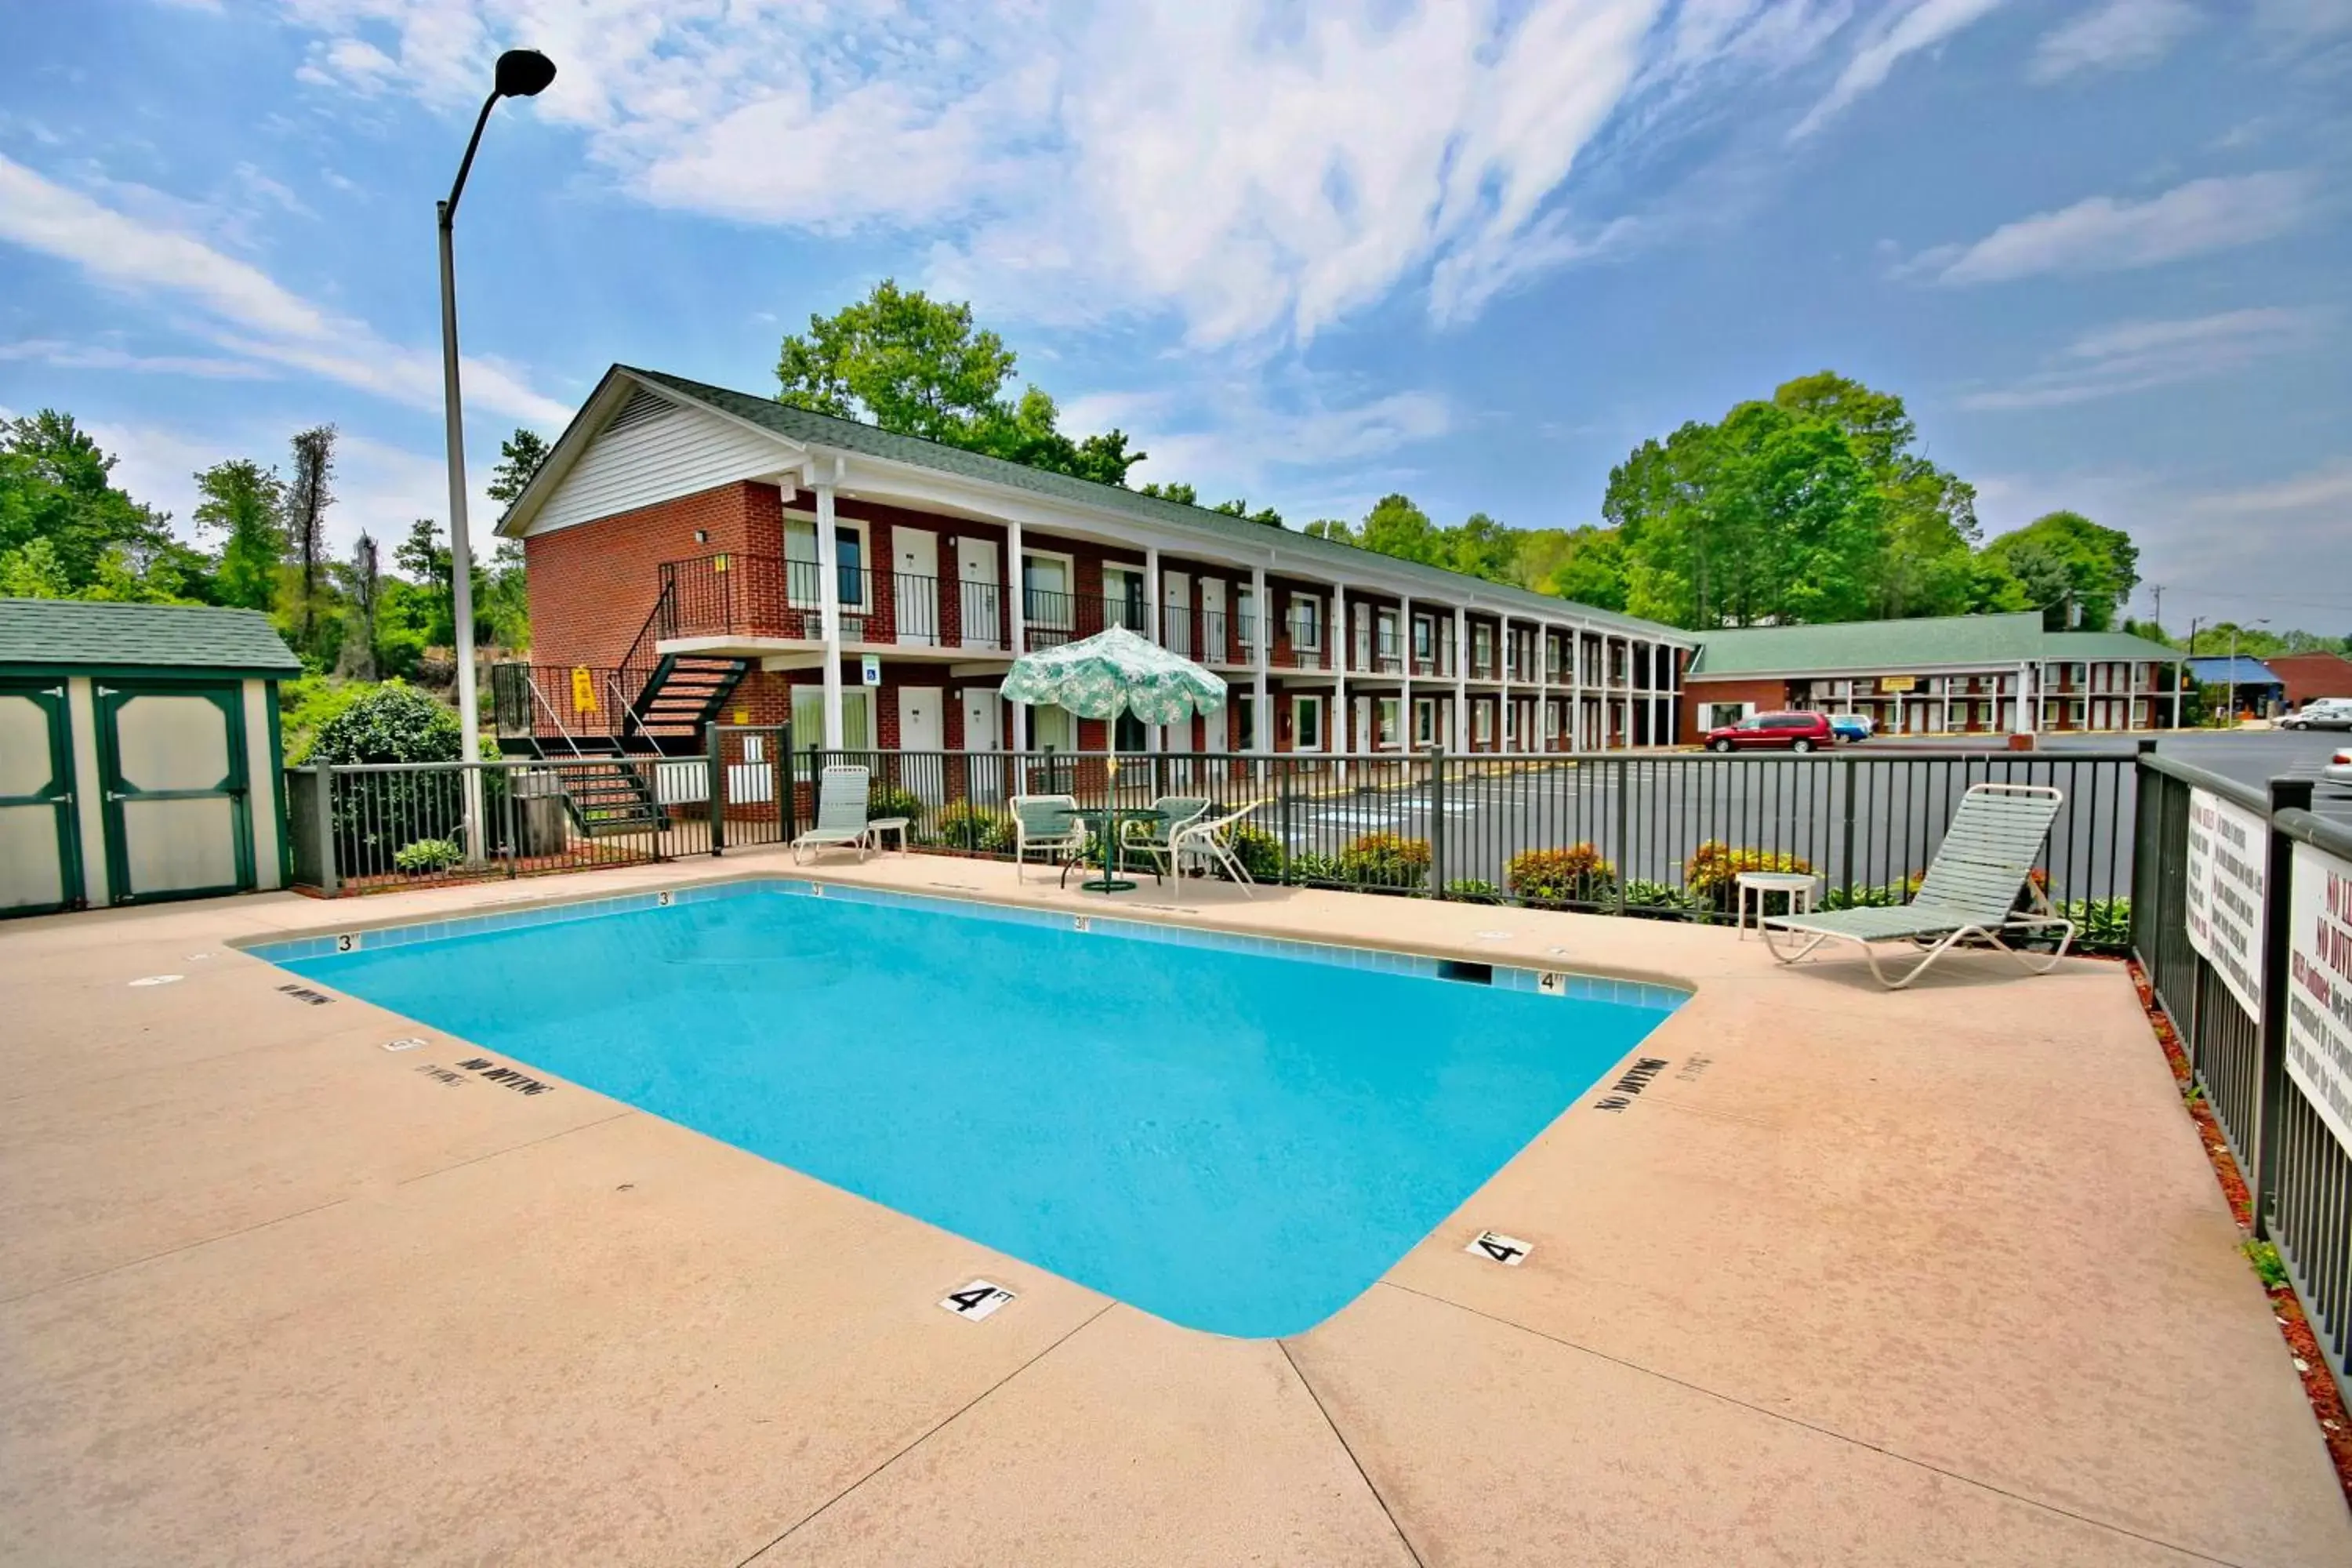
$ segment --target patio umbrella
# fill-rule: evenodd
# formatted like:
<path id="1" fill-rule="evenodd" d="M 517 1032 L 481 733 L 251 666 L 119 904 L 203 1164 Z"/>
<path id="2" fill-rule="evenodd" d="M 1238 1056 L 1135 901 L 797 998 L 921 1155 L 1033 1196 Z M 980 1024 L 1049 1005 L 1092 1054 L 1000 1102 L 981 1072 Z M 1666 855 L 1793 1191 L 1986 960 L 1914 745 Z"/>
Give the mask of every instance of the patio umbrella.
<path id="1" fill-rule="evenodd" d="M 1198 664 L 1159 647 L 1127 627 L 1114 626 L 1092 637 L 1017 658 L 1002 685 L 1003 699 L 1035 705 L 1053 704 L 1082 718 L 1113 720 L 1121 712 L 1131 712 L 1144 723 L 1169 724 L 1220 710 L 1227 699 L 1224 681 Z"/>
<path id="2" fill-rule="evenodd" d="M 1114 626 L 1090 637 L 1016 658 L 1002 686 L 1001 695 L 1011 701 L 1056 705 L 1079 717 L 1109 721 L 1126 711 L 1152 725 L 1174 723 L 1221 710 L 1227 697 L 1223 681 L 1202 667 L 1155 645 L 1127 627 Z M 1113 857 L 1119 819 L 1114 794 L 1105 837 L 1103 879 L 1087 886 L 1108 892 L 1133 886 L 1116 878 Z M 1106 763 L 1115 780 L 1118 763 L 1114 754 Z"/>

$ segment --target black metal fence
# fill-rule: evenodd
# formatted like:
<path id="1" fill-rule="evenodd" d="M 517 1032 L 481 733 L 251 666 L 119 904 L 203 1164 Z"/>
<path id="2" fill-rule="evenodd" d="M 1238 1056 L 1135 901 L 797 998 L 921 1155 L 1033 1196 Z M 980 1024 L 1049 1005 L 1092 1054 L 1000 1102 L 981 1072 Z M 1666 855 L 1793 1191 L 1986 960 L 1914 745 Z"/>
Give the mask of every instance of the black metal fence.
<path id="1" fill-rule="evenodd" d="M 813 815 L 818 769 L 836 762 L 869 769 L 872 816 L 905 818 L 909 847 L 946 854 L 1009 857 L 1014 839 L 1009 799 L 1019 794 L 1070 794 L 1083 805 L 1142 806 L 1163 795 L 1199 798 L 1215 815 L 1251 808 L 1234 837 L 1239 857 L 1258 880 L 1709 922 L 1731 920 L 1737 875 L 1745 869 L 1811 873 L 1828 907 L 1903 901 L 1930 862 L 1962 793 L 1976 782 L 2053 784 L 2068 796 L 2040 868 L 2051 897 L 2083 924 L 2086 949 L 2121 952 L 2127 942 L 2137 803 L 2128 755 L 2049 756 L 2020 753 L 1629 754 L 1506 756 L 1013 752 L 822 752 L 794 747 L 787 729 L 712 725 L 704 757 L 627 757 L 293 771 L 298 879 L 346 890 L 659 859 L 788 841 Z M 479 854 L 467 854 L 465 793 L 481 791 Z"/>
<path id="2" fill-rule="evenodd" d="M 2352 1388 L 2352 1158 L 2340 1130 L 2352 1130 L 2352 939 L 2329 934 L 2352 926 L 2352 831 L 2311 814 L 2312 782 L 2280 778 L 2261 791 L 2149 751 L 2137 758 L 2138 808 L 2130 942 L 2248 1183 L 2256 1235 L 2275 1246 L 2338 1386 Z M 2192 927 L 2216 924 L 2211 878 L 2198 875 L 2219 852 L 2232 856 L 2230 875 L 2253 893 L 2220 916 L 2250 936 L 2250 960 L 2233 977 L 2210 957 L 2218 937 L 2197 941 Z M 2252 844 L 2236 846 L 2197 817 L 2217 802 L 2238 809 L 2259 824 Z M 2334 903 L 2309 879 L 2328 876 L 2329 858 L 2347 868 L 2334 874 Z M 2334 914 L 2298 921 L 2294 913 L 2299 894 L 2307 918 L 2315 905 Z M 2304 1085 L 2314 1080 L 2323 1086 L 2324 1107 Z M 2240 989 L 2256 991 L 2252 1009 Z M 2303 1074 L 2288 1070 L 2299 1052 Z"/>

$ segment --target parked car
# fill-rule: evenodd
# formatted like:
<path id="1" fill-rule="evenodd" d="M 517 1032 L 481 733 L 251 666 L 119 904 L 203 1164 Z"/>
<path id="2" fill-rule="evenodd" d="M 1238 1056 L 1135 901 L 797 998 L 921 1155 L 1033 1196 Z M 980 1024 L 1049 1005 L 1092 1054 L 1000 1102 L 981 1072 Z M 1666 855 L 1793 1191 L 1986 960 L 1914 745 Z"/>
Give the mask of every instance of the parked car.
<path id="1" fill-rule="evenodd" d="M 2337 748 L 2327 764 L 2323 767 L 2323 774 L 2328 781 L 2352 786 L 2352 747 Z"/>
<path id="2" fill-rule="evenodd" d="M 1801 752 L 1831 748 L 1836 740 L 1829 717 L 1816 712 L 1771 712 L 1753 715 L 1734 724 L 1712 729 L 1704 739 L 1708 750 L 1718 752 L 1754 749 L 1787 749 Z"/>
<path id="3" fill-rule="evenodd" d="M 2308 701 L 2298 711 L 2282 717 L 2278 721 L 2282 728 L 2296 730 L 2341 728 L 2352 731 L 2352 699 L 2337 698 L 2319 698 Z"/>
<path id="4" fill-rule="evenodd" d="M 1847 713 L 1830 716 L 1830 723 L 1836 740 L 1851 742 L 1870 739 L 1874 731 L 1874 721 L 1866 715 Z"/>

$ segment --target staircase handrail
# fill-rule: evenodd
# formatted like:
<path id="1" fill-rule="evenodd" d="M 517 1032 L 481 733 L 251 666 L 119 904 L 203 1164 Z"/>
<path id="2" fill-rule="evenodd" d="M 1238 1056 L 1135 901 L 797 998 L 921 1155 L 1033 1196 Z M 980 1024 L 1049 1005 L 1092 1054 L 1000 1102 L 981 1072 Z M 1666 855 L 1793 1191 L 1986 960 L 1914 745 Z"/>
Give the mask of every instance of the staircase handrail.
<path id="1" fill-rule="evenodd" d="M 640 696 L 659 667 L 658 641 L 676 631 L 676 581 L 669 563 L 664 563 L 660 589 L 649 615 L 607 683 L 620 713 L 635 723 L 639 733 L 651 736 L 648 723 L 619 680 L 625 677 Z M 625 721 L 618 728 L 624 739 L 628 731 Z"/>
<path id="2" fill-rule="evenodd" d="M 587 754 L 581 747 L 553 703 L 544 696 L 538 685 L 534 667 L 526 667 L 526 683 L 535 702 L 546 710 L 547 716 L 575 756 L 583 756 Z"/>

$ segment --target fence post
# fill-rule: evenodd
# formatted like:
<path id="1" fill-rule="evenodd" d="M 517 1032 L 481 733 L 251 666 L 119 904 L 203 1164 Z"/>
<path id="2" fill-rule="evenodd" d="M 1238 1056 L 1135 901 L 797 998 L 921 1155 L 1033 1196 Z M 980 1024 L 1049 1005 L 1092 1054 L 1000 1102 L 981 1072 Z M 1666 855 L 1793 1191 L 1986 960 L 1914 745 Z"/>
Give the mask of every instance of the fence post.
<path id="1" fill-rule="evenodd" d="M 1431 896 L 1442 899 L 1446 881 L 1445 827 L 1444 793 L 1446 761 L 1444 746 L 1433 748 L 1431 769 L 1430 842 L 1432 851 Z"/>
<path id="2" fill-rule="evenodd" d="M 509 763 L 501 773 L 501 796 L 503 808 L 505 857 L 509 880 L 520 877 L 520 864 L 523 848 L 519 831 L 518 807 L 516 802 L 518 766 Z"/>
<path id="3" fill-rule="evenodd" d="M 2134 767 L 2134 801 L 2133 871 L 2129 890 L 2130 907 L 2127 949 L 2145 969 L 2152 990 L 2157 983 L 2153 952 L 2154 881 L 2156 859 L 2161 842 L 2160 805 L 2149 783 L 2154 773 L 2142 760 L 2156 752 L 2156 740 L 2144 737 L 2136 743 Z"/>
<path id="4" fill-rule="evenodd" d="M 1850 754 L 1841 761 L 1843 802 L 1841 858 L 1843 871 L 1844 901 L 1850 908 L 1853 902 L 1854 883 L 1854 845 L 1856 820 L 1855 791 L 1858 781 L 1858 759 Z"/>
<path id="5" fill-rule="evenodd" d="M 1633 879 L 1633 868 L 1630 858 L 1631 838 L 1629 828 L 1630 797 L 1628 794 L 1629 770 L 1627 759 L 1621 755 L 1612 763 L 1615 839 L 1613 862 L 1617 868 L 1615 881 L 1615 914 L 1624 916 L 1628 909 L 1628 882 Z"/>
<path id="6" fill-rule="evenodd" d="M 781 752 L 776 761 L 778 785 L 776 791 L 782 842 L 789 846 L 796 837 L 796 807 L 797 769 L 792 726 L 788 721 L 781 729 Z"/>
<path id="7" fill-rule="evenodd" d="M 2262 962 L 2263 991 L 2257 1064 L 2258 1101 L 2252 1209 L 2255 1236 L 2270 1239 L 2276 1199 L 2280 1109 L 2285 1089 L 2284 1068 L 2289 994 L 2290 891 L 2293 866 L 2293 841 L 2275 826 L 2278 814 L 2289 808 L 2308 812 L 2313 805 L 2314 780 L 2276 778 L 2269 782 L 2269 811 L 2265 822 L 2266 856 L 2263 899 L 2264 916 Z"/>
<path id="8" fill-rule="evenodd" d="M 330 764 L 322 762 L 313 765 L 316 779 L 316 829 L 318 837 L 320 885 L 322 897 L 331 899 L 338 895 L 338 872 L 333 828 L 332 787 L 333 770 Z"/>
<path id="9" fill-rule="evenodd" d="M 723 726 L 714 721 L 707 726 L 706 789 L 711 856 L 717 858 L 722 854 L 724 846 L 725 772 L 723 763 Z"/>
<path id="10" fill-rule="evenodd" d="M 1277 829 L 1281 849 L 1282 879 L 1286 884 L 1292 882 L 1291 799 L 1293 773 L 1287 759 L 1276 757 L 1269 760 L 1275 769 L 1277 808 Z"/>

